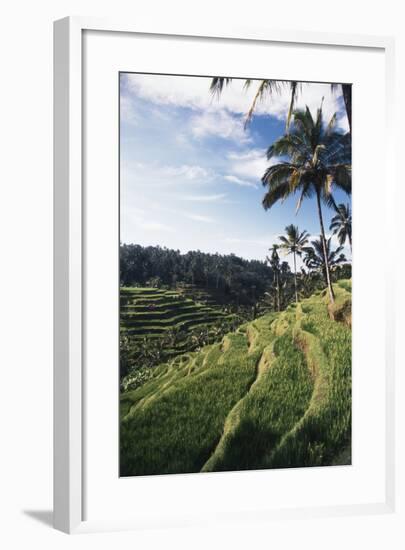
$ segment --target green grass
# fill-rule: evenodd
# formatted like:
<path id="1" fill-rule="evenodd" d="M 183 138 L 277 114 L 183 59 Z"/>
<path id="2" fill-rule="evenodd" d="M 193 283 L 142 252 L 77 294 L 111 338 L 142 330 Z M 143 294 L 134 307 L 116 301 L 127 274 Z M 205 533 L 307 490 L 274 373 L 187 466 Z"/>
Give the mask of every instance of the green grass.
<path id="1" fill-rule="evenodd" d="M 336 284 L 341 288 L 342 288 L 348 292 L 350 292 L 351 294 L 352 288 L 352 284 L 351 280 L 341 280 Z"/>
<path id="2" fill-rule="evenodd" d="M 312 394 L 313 381 L 305 362 L 304 355 L 293 343 L 290 331 L 277 339 L 264 350 L 261 361 L 261 371 L 256 383 L 252 386 L 251 390 L 237 405 L 227 419 L 221 441 L 216 450 L 204 467 L 204 471 L 255 469 L 262 467 L 262 459 L 265 454 L 273 449 L 285 432 L 290 430 L 305 412 Z"/>
<path id="3" fill-rule="evenodd" d="M 121 394 L 121 475 L 138 475 L 327 465 L 351 463 L 351 332 L 348 320 L 351 302 L 350 281 L 340 281 L 335 285 L 336 303 L 332 312 L 322 291 L 279 314 L 269 314 L 244 325 L 235 332 L 224 337 L 222 343 L 207 346 L 198 352 L 183 354 L 154 369 L 151 377 L 135 390 Z"/>
<path id="4" fill-rule="evenodd" d="M 198 327 L 209 327 L 219 321 L 229 319 L 230 315 L 225 315 L 220 309 L 196 302 L 176 291 L 150 288 L 122 287 L 120 291 L 120 329 L 135 339 L 140 339 L 144 336 L 159 337 L 171 330 L 181 330 L 186 333 L 191 329 Z M 179 350 L 183 351 L 181 342 L 178 342 Z"/>
<path id="5" fill-rule="evenodd" d="M 347 325 L 330 319 L 325 297 L 321 300 L 312 298 L 304 301 L 307 313 L 300 315 L 295 325 L 295 338 L 305 350 L 308 365 L 315 377 L 314 391 L 307 411 L 293 429 L 286 433 L 276 449 L 267 456 L 263 463 L 264 467 L 294 467 L 326 465 L 334 463 L 335 458 L 351 438 L 351 332 Z M 336 301 L 345 311 L 351 302 L 350 293 L 342 287 L 335 287 Z"/>
<path id="6" fill-rule="evenodd" d="M 121 475 L 134 475 L 157 474 L 176 472 L 192 472 L 200 470 L 214 449 L 221 435 L 222 428 L 228 413 L 248 390 L 256 375 L 256 366 L 259 356 L 257 352 L 245 357 L 247 345 L 246 337 L 242 334 L 228 335 L 229 345 L 227 349 L 216 344 L 208 353 L 211 359 L 194 370 L 192 368 L 195 357 L 191 357 L 177 368 L 178 375 L 169 378 L 166 385 L 162 388 L 162 380 L 156 385 L 157 380 L 153 380 L 153 393 L 148 393 L 149 398 L 131 408 L 121 424 Z M 146 383 L 140 390 L 150 384 Z"/>

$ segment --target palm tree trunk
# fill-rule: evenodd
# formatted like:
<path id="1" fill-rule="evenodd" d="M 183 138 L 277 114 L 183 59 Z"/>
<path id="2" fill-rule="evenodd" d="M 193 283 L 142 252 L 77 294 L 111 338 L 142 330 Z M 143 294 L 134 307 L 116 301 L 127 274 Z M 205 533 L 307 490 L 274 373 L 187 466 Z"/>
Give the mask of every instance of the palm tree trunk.
<path id="1" fill-rule="evenodd" d="M 348 120 L 350 133 L 351 135 L 352 127 L 352 117 L 351 113 L 352 109 L 352 88 L 351 84 L 342 84 L 342 91 Z"/>
<path id="2" fill-rule="evenodd" d="M 279 279 L 279 275 L 277 272 L 277 306 L 279 312 L 280 310 L 280 292 Z"/>
<path id="3" fill-rule="evenodd" d="M 293 255 L 294 257 L 294 275 L 295 293 L 295 298 L 297 304 L 298 302 L 297 283 L 296 265 L 296 253 L 295 250 Z"/>
<path id="4" fill-rule="evenodd" d="M 274 274 L 273 283 L 274 283 L 276 292 L 275 291 L 274 309 L 278 311 L 280 311 L 280 301 L 279 282 L 278 274 L 277 270 L 274 270 Z"/>
<path id="5" fill-rule="evenodd" d="M 351 254 L 352 252 L 352 238 L 351 234 L 348 234 L 348 237 L 350 246 Z"/>
<path id="6" fill-rule="evenodd" d="M 317 198 L 317 203 L 319 219 L 320 223 L 321 235 L 323 250 L 325 266 L 326 277 L 329 294 L 331 303 L 334 303 L 334 294 L 331 282 L 329 265 L 328 260 L 326 245 L 326 241 L 323 220 L 322 213 L 320 196 L 320 192 L 318 190 L 316 194 Z"/>

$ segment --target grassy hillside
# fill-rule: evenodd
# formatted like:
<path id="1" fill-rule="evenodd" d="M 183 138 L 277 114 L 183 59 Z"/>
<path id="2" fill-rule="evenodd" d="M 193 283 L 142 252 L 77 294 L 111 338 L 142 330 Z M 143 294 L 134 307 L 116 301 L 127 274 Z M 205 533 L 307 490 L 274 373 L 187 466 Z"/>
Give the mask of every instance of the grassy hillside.
<path id="1" fill-rule="evenodd" d="M 222 320 L 230 319 L 221 310 L 205 303 L 197 302 L 177 291 L 152 288 L 124 287 L 120 289 L 120 320 L 121 330 L 130 336 L 132 341 L 142 342 L 143 338 L 158 339 L 166 335 L 171 331 L 181 332 L 184 336 L 192 329 L 200 327 L 208 327 Z M 171 355 L 175 355 L 184 351 L 184 338 L 178 337 L 172 344 Z"/>
<path id="2" fill-rule="evenodd" d="M 131 334 L 136 335 L 149 334 L 147 335 L 161 334 L 169 328 L 178 327 L 191 327 L 209 323 L 221 317 L 222 313 L 210 306 L 197 303 L 191 299 L 184 296 L 177 291 L 152 288 L 124 287 L 120 290 L 121 312 L 121 325 Z"/>
<path id="3" fill-rule="evenodd" d="M 208 346 L 199 351 L 182 355 L 156 368 L 151 379 L 136 389 L 121 395 L 121 475 L 136 475 L 325 465 L 350 461 L 351 405 L 351 341 L 350 318 L 351 292 L 350 281 L 342 281 L 335 285 L 336 303 L 333 311 L 328 308 L 325 293 L 320 292 L 279 314 L 268 314 L 242 326 L 235 332 L 225 336 L 221 343 Z"/>

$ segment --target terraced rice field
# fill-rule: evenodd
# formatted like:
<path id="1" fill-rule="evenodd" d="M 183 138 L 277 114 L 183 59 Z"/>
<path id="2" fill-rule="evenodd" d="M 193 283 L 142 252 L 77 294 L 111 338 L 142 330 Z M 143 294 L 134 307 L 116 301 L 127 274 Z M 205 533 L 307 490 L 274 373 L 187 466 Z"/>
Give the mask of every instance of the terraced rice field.
<path id="1" fill-rule="evenodd" d="M 205 304 L 198 303 L 176 291 L 151 288 L 123 287 L 120 291 L 120 322 L 121 330 L 126 332 L 133 341 L 141 342 L 145 337 L 149 339 L 157 339 L 165 335 L 170 330 L 181 330 L 185 334 L 192 329 L 200 327 L 207 327 L 221 320 L 225 320 L 229 317 L 223 314 L 221 310 Z M 180 338 L 173 351 L 173 355 L 185 350 Z"/>
<path id="2" fill-rule="evenodd" d="M 278 314 L 268 314 L 242 326 L 235 332 L 225 336 L 221 343 L 208 346 L 199 351 L 182 355 L 156 368 L 152 378 L 136 389 L 121 395 L 121 475 L 138 475 L 331 465 L 350 462 L 351 418 L 351 341 L 350 318 L 351 292 L 350 280 L 335 284 L 336 304 L 333 312 L 328 308 L 326 292 L 318 293 Z"/>

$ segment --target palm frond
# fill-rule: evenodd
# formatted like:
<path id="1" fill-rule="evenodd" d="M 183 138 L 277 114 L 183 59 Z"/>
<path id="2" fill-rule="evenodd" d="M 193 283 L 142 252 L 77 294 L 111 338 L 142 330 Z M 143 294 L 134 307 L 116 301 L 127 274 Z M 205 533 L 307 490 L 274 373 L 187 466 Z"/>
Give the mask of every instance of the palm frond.
<path id="1" fill-rule="evenodd" d="M 338 240 L 341 246 L 343 246 L 348 238 L 351 243 L 352 224 L 352 220 L 350 204 L 340 204 L 335 206 L 336 215 L 332 219 L 330 225 L 330 229 L 333 234 L 337 235 Z"/>
<path id="2" fill-rule="evenodd" d="M 351 165 L 345 164 L 330 166 L 329 169 L 330 174 L 333 180 L 333 184 L 343 190 L 346 194 L 350 195 L 352 190 L 351 187 Z"/>
<path id="3" fill-rule="evenodd" d="M 276 80 L 265 79 L 260 82 L 252 103 L 249 109 L 245 119 L 244 127 L 246 128 L 250 123 L 257 105 L 258 101 L 263 99 L 266 94 L 272 95 L 270 94 L 275 91 L 279 91 L 279 84 Z M 251 85 L 249 83 L 248 87 Z"/>
<path id="4" fill-rule="evenodd" d="M 291 82 L 291 95 L 289 108 L 286 121 L 286 131 L 288 132 L 289 126 L 290 128 L 290 123 L 294 108 L 297 94 L 297 88 L 298 84 L 296 81 L 292 81 L 294 82 Z"/>
<path id="5" fill-rule="evenodd" d="M 304 199 L 312 197 L 316 192 L 325 204 L 336 211 L 337 207 L 334 197 L 334 191 L 336 187 L 350 194 L 351 192 L 351 136 L 336 131 L 332 128 L 335 118 L 333 116 L 326 131 L 322 121 L 322 103 L 314 119 L 307 105 L 305 110 L 294 111 L 290 131 L 270 145 L 266 152 L 266 158 L 270 161 L 276 157 L 289 160 L 267 167 L 261 181 L 269 188 L 262 204 L 267 210 L 278 200 L 282 201 L 298 192 L 299 198 L 296 207 L 297 212 L 300 208 Z"/>
<path id="6" fill-rule="evenodd" d="M 337 120 L 337 115 L 338 114 L 334 113 L 331 118 L 326 128 L 326 131 L 325 131 L 327 135 L 330 135 L 333 130 L 335 127 Z"/>
<path id="7" fill-rule="evenodd" d="M 222 77 L 213 77 L 210 84 L 210 91 L 213 96 L 220 96 L 223 90 L 224 86 L 226 86 L 230 84 L 232 80 L 232 78 Z"/>
<path id="8" fill-rule="evenodd" d="M 284 200 L 288 197 L 289 189 L 288 182 L 283 182 L 271 188 L 265 195 L 262 201 L 262 204 L 265 209 L 266 210 L 270 209 L 274 204 L 280 200 Z"/>
<path id="9" fill-rule="evenodd" d="M 291 224 L 285 227 L 285 231 L 286 235 L 279 236 L 279 240 L 281 241 L 281 248 L 285 250 L 287 254 L 295 253 L 300 256 L 304 250 L 306 245 L 308 242 L 309 234 L 305 230 L 301 232 L 297 226 Z"/>
<path id="10" fill-rule="evenodd" d="M 302 135 L 303 139 L 311 141 L 310 140 L 314 125 L 312 115 L 308 107 L 307 106 L 305 111 L 300 110 L 294 112 L 294 126 L 296 133 Z"/>
<path id="11" fill-rule="evenodd" d="M 269 166 L 265 172 L 262 178 L 262 183 L 270 188 L 284 182 L 288 185 L 290 177 L 293 175 L 296 170 L 295 166 L 289 163 L 280 163 L 273 165 Z"/>
<path id="12" fill-rule="evenodd" d="M 297 162 L 304 162 L 311 157 L 311 151 L 299 135 L 289 133 L 275 141 L 266 151 L 266 156 L 268 160 L 275 156 L 288 156 L 293 157 L 299 161 Z"/>
<path id="13" fill-rule="evenodd" d="M 319 143 L 319 144 L 315 146 L 314 152 L 312 158 L 312 162 L 313 166 L 316 166 L 318 163 L 318 158 L 322 151 L 325 150 L 325 146 L 323 143 Z"/>
<path id="14" fill-rule="evenodd" d="M 319 108 L 317 109 L 316 120 L 314 124 L 313 133 L 313 142 L 312 144 L 314 149 L 315 149 L 321 140 L 321 136 L 323 129 L 323 113 L 322 109 L 323 107 L 324 97 L 322 97 L 321 104 Z M 309 112 L 309 109 L 307 105 L 307 109 Z"/>

